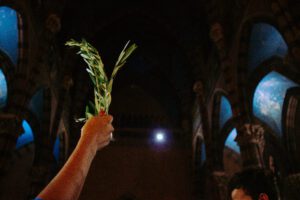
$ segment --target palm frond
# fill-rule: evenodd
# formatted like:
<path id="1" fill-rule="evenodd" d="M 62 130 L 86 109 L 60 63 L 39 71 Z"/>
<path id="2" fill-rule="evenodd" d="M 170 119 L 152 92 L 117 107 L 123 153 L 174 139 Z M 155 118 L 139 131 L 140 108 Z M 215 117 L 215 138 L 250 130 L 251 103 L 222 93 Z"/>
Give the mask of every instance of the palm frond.
<path id="1" fill-rule="evenodd" d="M 88 119 L 94 115 L 98 115 L 101 111 L 105 111 L 105 113 L 108 113 L 109 107 L 111 103 L 111 95 L 113 82 L 117 73 L 125 64 L 127 59 L 133 52 L 137 48 L 137 44 L 133 44 L 127 48 L 130 41 L 127 42 L 125 46 L 121 52 L 115 65 L 109 81 L 106 74 L 104 69 L 104 65 L 100 56 L 96 48 L 89 44 L 84 38 L 80 43 L 72 39 L 65 43 L 67 46 L 74 47 L 79 47 L 79 51 L 77 53 L 82 57 L 84 61 L 88 66 L 86 69 L 94 86 L 94 103 L 89 101 L 89 105 L 86 105 L 85 118 L 81 118 L 76 121 L 84 121 Z"/>

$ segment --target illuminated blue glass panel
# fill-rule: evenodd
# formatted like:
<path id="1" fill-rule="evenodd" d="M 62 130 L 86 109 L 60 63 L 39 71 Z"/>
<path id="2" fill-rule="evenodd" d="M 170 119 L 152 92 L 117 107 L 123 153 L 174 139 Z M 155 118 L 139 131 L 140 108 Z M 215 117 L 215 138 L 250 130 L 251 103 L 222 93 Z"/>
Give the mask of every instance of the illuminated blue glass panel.
<path id="1" fill-rule="evenodd" d="M 262 79 L 255 90 L 253 102 L 253 109 L 254 115 L 266 123 L 274 130 L 281 135 L 282 131 L 281 116 L 282 118 L 282 109 L 285 96 L 288 89 L 292 87 L 298 86 L 297 84 L 285 77 L 275 71 L 271 72 Z"/>
<path id="2" fill-rule="evenodd" d="M 253 26 L 250 38 L 249 50 L 248 59 L 248 63 L 249 71 L 253 70 L 264 61 L 274 56 L 284 57 L 287 53 L 288 49 L 287 45 L 281 35 L 277 30 L 276 28 L 269 24 L 263 23 L 258 23 Z"/>
<path id="3" fill-rule="evenodd" d="M 43 89 L 39 89 L 41 90 L 37 91 L 31 99 L 29 103 L 29 107 L 30 111 L 32 111 L 39 120 L 41 120 L 43 115 L 43 93 L 44 93 Z"/>
<path id="4" fill-rule="evenodd" d="M 59 161 L 59 157 L 60 151 L 59 153 L 60 145 L 60 141 L 59 136 L 57 136 L 54 144 L 53 153 L 54 157 L 57 162 Z"/>
<path id="5" fill-rule="evenodd" d="M 204 142 L 202 143 L 201 152 L 201 159 L 202 165 L 205 161 L 206 159 L 206 147 Z"/>
<path id="6" fill-rule="evenodd" d="M 224 124 L 232 117 L 232 111 L 231 106 L 227 98 L 223 96 L 221 98 L 220 112 L 220 116 L 219 123 L 220 129 L 223 128 Z"/>
<path id="7" fill-rule="evenodd" d="M 237 131 L 235 127 L 230 133 L 227 138 L 225 142 L 225 146 L 229 148 L 238 153 L 240 153 L 240 149 L 236 141 L 234 141 L 237 135 Z"/>
<path id="8" fill-rule="evenodd" d="M 8 56 L 14 64 L 17 64 L 18 54 L 18 22 L 17 15 L 16 11 L 8 7 L 4 6 L 0 7 L 0 49 L 8 55 Z"/>
<path id="9" fill-rule="evenodd" d="M 5 76 L 2 70 L 0 68 L 0 108 L 2 108 L 6 105 L 7 99 L 7 84 Z"/>
<path id="10" fill-rule="evenodd" d="M 22 125 L 24 132 L 25 133 L 23 133 L 19 136 L 17 140 L 16 147 L 18 149 L 25 145 L 30 143 L 34 141 L 34 138 L 32 130 L 30 126 L 26 120 L 24 120 L 22 121 Z"/>

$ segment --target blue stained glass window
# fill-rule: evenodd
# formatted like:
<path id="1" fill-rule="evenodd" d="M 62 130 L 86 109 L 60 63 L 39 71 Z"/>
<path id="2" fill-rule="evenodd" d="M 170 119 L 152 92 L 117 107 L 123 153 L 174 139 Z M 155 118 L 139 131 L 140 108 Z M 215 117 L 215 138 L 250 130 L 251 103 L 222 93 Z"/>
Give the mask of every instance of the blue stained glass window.
<path id="1" fill-rule="evenodd" d="M 220 128 L 223 128 L 224 125 L 227 121 L 228 120 L 232 117 L 232 111 L 231 106 L 227 98 L 223 96 L 221 98 L 220 112 L 220 116 L 219 123 Z"/>
<path id="2" fill-rule="evenodd" d="M 292 81 L 278 73 L 273 71 L 271 72 L 262 79 L 255 90 L 253 102 L 253 109 L 254 115 L 266 123 L 274 130 L 281 135 L 282 131 L 282 126 L 281 121 L 283 104 L 287 89 L 294 87 L 298 85 Z"/>
<path id="3" fill-rule="evenodd" d="M 250 40 L 248 58 L 248 63 L 249 71 L 253 70 L 264 61 L 274 56 L 284 57 L 287 53 L 288 49 L 287 45 L 281 35 L 274 26 L 264 23 L 258 23 L 253 26 L 250 38 Z"/>
<path id="4" fill-rule="evenodd" d="M 205 162 L 206 158 L 206 147 L 204 141 L 201 146 L 201 160 L 202 164 Z"/>
<path id="5" fill-rule="evenodd" d="M 15 65 L 17 64 L 18 54 L 18 20 L 16 11 L 8 7 L 3 6 L 1 7 L 0 8 L 0 49 L 7 54 L 7 55 Z"/>
<path id="6" fill-rule="evenodd" d="M 5 76 L 2 70 L 0 68 L 0 108 L 2 108 L 6 105 L 7 97 L 7 84 Z"/>
<path id="7" fill-rule="evenodd" d="M 54 144 L 53 153 L 54 157 L 57 162 L 59 161 L 59 155 L 60 151 L 59 153 L 60 145 L 60 141 L 59 136 L 57 136 Z"/>
<path id="8" fill-rule="evenodd" d="M 25 145 L 34 141 L 34 138 L 32 130 L 30 126 L 26 120 L 23 120 L 22 122 L 22 126 L 24 130 L 24 133 L 23 133 L 18 137 L 16 147 L 18 149 Z"/>
<path id="9" fill-rule="evenodd" d="M 43 115 L 43 97 L 44 91 L 43 89 L 39 89 L 41 90 L 37 91 L 31 99 L 29 103 L 29 108 L 36 116 L 39 120 L 41 120 Z"/>
<path id="10" fill-rule="evenodd" d="M 237 135 L 237 131 L 235 127 L 229 134 L 225 142 L 225 146 L 229 148 L 238 153 L 240 153 L 240 149 L 236 141 L 234 141 Z"/>

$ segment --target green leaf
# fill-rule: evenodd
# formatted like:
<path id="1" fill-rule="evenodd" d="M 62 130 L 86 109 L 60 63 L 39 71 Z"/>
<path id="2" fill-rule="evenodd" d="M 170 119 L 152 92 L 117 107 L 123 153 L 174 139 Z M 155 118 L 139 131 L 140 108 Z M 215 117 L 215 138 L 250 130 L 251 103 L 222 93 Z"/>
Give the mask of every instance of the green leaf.
<path id="1" fill-rule="evenodd" d="M 91 113 L 94 113 L 95 116 L 97 114 L 96 110 L 97 111 L 95 106 L 93 102 L 89 101 L 89 103 L 88 103 Z"/>
<path id="2" fill-rule="evenodd" d="M 126 60 L 132 53 L 137 47 L 137 45 L 133 44 L 128 48 L 129 40 L 126 44 L 121 52 L 115 65 L 109 81 L 104 69 L 104 65 L 98 52 L 96 48 L 95 48 L 84 39 L 78 42 L 72 39 L 66 42 L 67 46 L 75 47 L 79 47 L 79 51 L 77 53 L 82 57 L 84 61 L 88 66 L 86 69 L 89 75 L 94 87 L 94 103 L 90 102 L 86 107 L 85 114 L 86 118 L 81 118 L 80 121 L 88 119 L 94 115 L 97 115 L 103 109 L 107 114 L 111 103 L 111 95 L 113 82 L 116 75 L 119 70 L 123 67 L 126 62 Z"/>
<path id="3" fill-rule="evenodd" d="M 93 72 L 88 68 L 86 68 L 86 71 L 93 76 L 95 76 L 94 72 Z"/>
<path id="4" fill-rule="evenodd" d="M 94 115 L 88 112 L 86 112 L 86 118 L 89 119 L 93 117 Z"/>
<path id="5" fill-rule="evenodd" d="M 86 118 L 79 118 L 74 120 L 76 121 L 74 122 L 85 122 L 86 120 Z"/>
<path id="6" fill-rule="evenodd" d="M 137 45 L 135 44 L 133 44 L 125 51 L 125 55 L 122 57 L 121 62 L 125 62 L 128 57 L 130 56 L 137 47 Z"/>
<path id="7" fill-rule="evenodd" d="M 93 85 L 96 85 L 96 81 L 94 76 L 90 74 L 89 73 L 90 78 L 92 81 Z"/>

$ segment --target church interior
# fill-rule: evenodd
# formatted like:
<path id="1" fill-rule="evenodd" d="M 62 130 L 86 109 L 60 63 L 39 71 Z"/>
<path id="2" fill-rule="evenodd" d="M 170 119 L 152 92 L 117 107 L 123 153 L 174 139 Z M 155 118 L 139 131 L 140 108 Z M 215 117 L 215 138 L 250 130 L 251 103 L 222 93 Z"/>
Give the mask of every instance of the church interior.
<path id="1" fill-rule="evenodd" d="M 79 123 L 74 120 L 84 116 L 86 104 L 93 98 L 93 86 L 86 70 L 86 64 L 73 48 L 64 45 L 70 39 L 80 40 L 84 38 L 97 48 L 105 66 L 106 74 L 111 74 L 118 55 L 128 40 L 138 46 L 116 77 L 112 92 L 112 101 L 109 112 L 113 116 L 114 140 L 106 148 L 98 152 L 93 162 L 79 200 L 229 200 L 227 185 L 231 177 L 238 172 L 251 168 L 260 168 L 270 171 L 279 199 L 297 200 L 300 194 L 300 46 L 300 2 L 295 0 L 162 0 L 130 0 L 126 1 L 76 0 L 0 0 L 0 199 L 27 200 L 33 199 L 49 182 L 63 166 L 77 144 L 83 123 Z"/>

